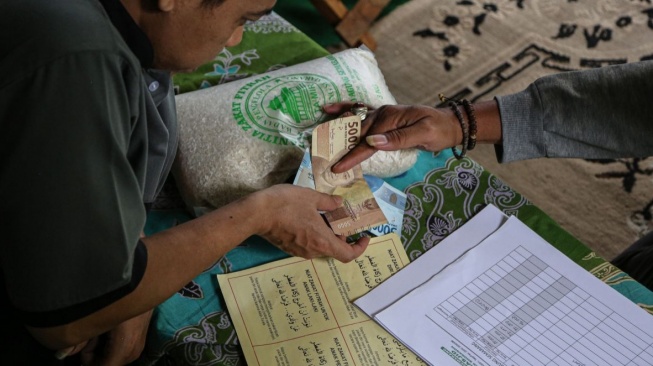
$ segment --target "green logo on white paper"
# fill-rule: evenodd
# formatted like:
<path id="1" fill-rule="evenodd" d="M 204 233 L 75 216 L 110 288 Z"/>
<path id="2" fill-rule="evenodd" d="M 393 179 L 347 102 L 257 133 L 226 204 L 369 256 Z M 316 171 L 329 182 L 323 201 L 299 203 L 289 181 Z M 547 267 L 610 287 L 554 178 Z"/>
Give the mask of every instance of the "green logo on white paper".
<path id="1" fill-rule="evenodd" d="M 288 145 L 293 144 L 303 148 L 307 142 L 306 132 L 322 121 L 324 114 L 320 108 L 325 104 L 341 101 L 340 91 L 333 81 L 323 76 L 309 73 L 302 73 L 280 76 L 281 77 L 262 76 L 244 85 L 236 94 L 232 103 L 232 112 L 239 126 L 253 137 L 276 145 Z"/>

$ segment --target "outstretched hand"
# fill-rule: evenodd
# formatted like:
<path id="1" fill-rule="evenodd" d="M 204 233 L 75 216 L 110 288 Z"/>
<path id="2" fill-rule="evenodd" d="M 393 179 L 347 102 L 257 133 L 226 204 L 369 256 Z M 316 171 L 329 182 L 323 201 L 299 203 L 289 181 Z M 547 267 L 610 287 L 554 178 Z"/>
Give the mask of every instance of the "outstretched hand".
<path id="1" fill-rule="evenodd" d="M 349 262 L 362 254 L 369 243 L 369 238 L 362 238 L 352 244 L 346 243 L 345 236 L 336 236 L 318 211 L 331 211 L 341 206 L 343 198 L 315 191 L 311 189 L 284 184 L 274 186 L 253 194 L 260 198 L 267 211 L 265 220 L 262 224 L 263 230 L 258 234 L 266 239 L 284 251 L 292 255 L 309 259 L 323 256 L 332 257 L 342 262 Z"/>
<path id="2" fill-rule="evenodd" d="M 331 168 L 334 173 L 341 173 L 346 171 L 370 157 L 378 150 L 390 151 L 411 148 L 417 148 L 430 151 L 437 151 L 454 146 L 462 139 L 462 132 L 457 120 L 451 117 L 449 111 L 425 106 L 387 105 L 376 109 L 370 109 L 366 118 L 362 123 L 361 142 Z M 354 102 L 344 102 L 323 107 L 325 113 L 332 115 L 341 115 L 349 112 Z"/>

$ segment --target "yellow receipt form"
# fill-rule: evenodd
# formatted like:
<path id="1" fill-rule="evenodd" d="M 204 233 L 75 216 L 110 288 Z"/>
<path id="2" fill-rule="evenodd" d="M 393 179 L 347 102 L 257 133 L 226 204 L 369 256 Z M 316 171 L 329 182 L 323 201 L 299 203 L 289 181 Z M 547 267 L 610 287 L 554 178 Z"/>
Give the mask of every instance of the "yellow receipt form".
<path id="1" fill-rule="evenodd" d="M 248 366 L 263 365 L 267 366 L 322 365 L 426 365 L 409 350 L 354 305 L 352 301 L 366 293 L 409 263 L 408 257 L 396 233 L 372 239 L 364 254 L 350 263 L 342 263 L 329 257 L 310 260 L 296 257 L 289 258 L 246 270 L 217 276 L 218 280 L 247 362 Z"/>

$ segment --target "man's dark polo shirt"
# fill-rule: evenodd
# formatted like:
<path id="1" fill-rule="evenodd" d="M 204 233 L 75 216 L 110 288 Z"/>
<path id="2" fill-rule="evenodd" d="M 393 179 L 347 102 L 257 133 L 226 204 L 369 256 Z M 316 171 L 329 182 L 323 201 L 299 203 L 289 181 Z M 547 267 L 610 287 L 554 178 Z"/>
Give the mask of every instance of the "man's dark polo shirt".
<path id="1" fill-rule="evenodd" d="M 153 201 L 169 170 L 176 147 L 175 109 L 169 74 L 146 70 L 152 59 L 152 46 L 117 0 L 7 0 L 0 3 L 0 225 L 0 264 L 6 290 L 1 295 L 3 325 L 12 324 L 13 328 L 4 331 L 17 341 L 1 346 L 12 353 L 28 357 L 19 348 L 31 339 L 21 331 L 21 323 L 39 327 L 63 324 L 82 317 L 131 292 L 140 281 L 147 262 L 147 252 L 138 238 L 146 221 L 144 203 Z"/>

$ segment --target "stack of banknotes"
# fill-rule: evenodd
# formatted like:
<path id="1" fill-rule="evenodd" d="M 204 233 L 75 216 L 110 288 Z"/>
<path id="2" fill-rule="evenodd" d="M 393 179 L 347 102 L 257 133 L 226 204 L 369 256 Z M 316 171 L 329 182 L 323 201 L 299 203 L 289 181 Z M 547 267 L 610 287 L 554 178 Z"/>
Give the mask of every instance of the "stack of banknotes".
<path id="1" fill-rule="evenodd" d="M 400 235 L 407 196 L 377 177 L 363 175 L 360 164 L 345 173 L 333 174 L 330 168 L 360 141 L 361 121 L 358 116 L 340 118 L 318 125 L 313 131 L 310 147 L 306 149 L 301 165 L 295 177 L 294 184 L 343 197 L 343 205 L 337 209 L 323 214 L 337 235 L 350 236 L 366 232 L 376 236 L 385 235 L 394 232 Z"/>

